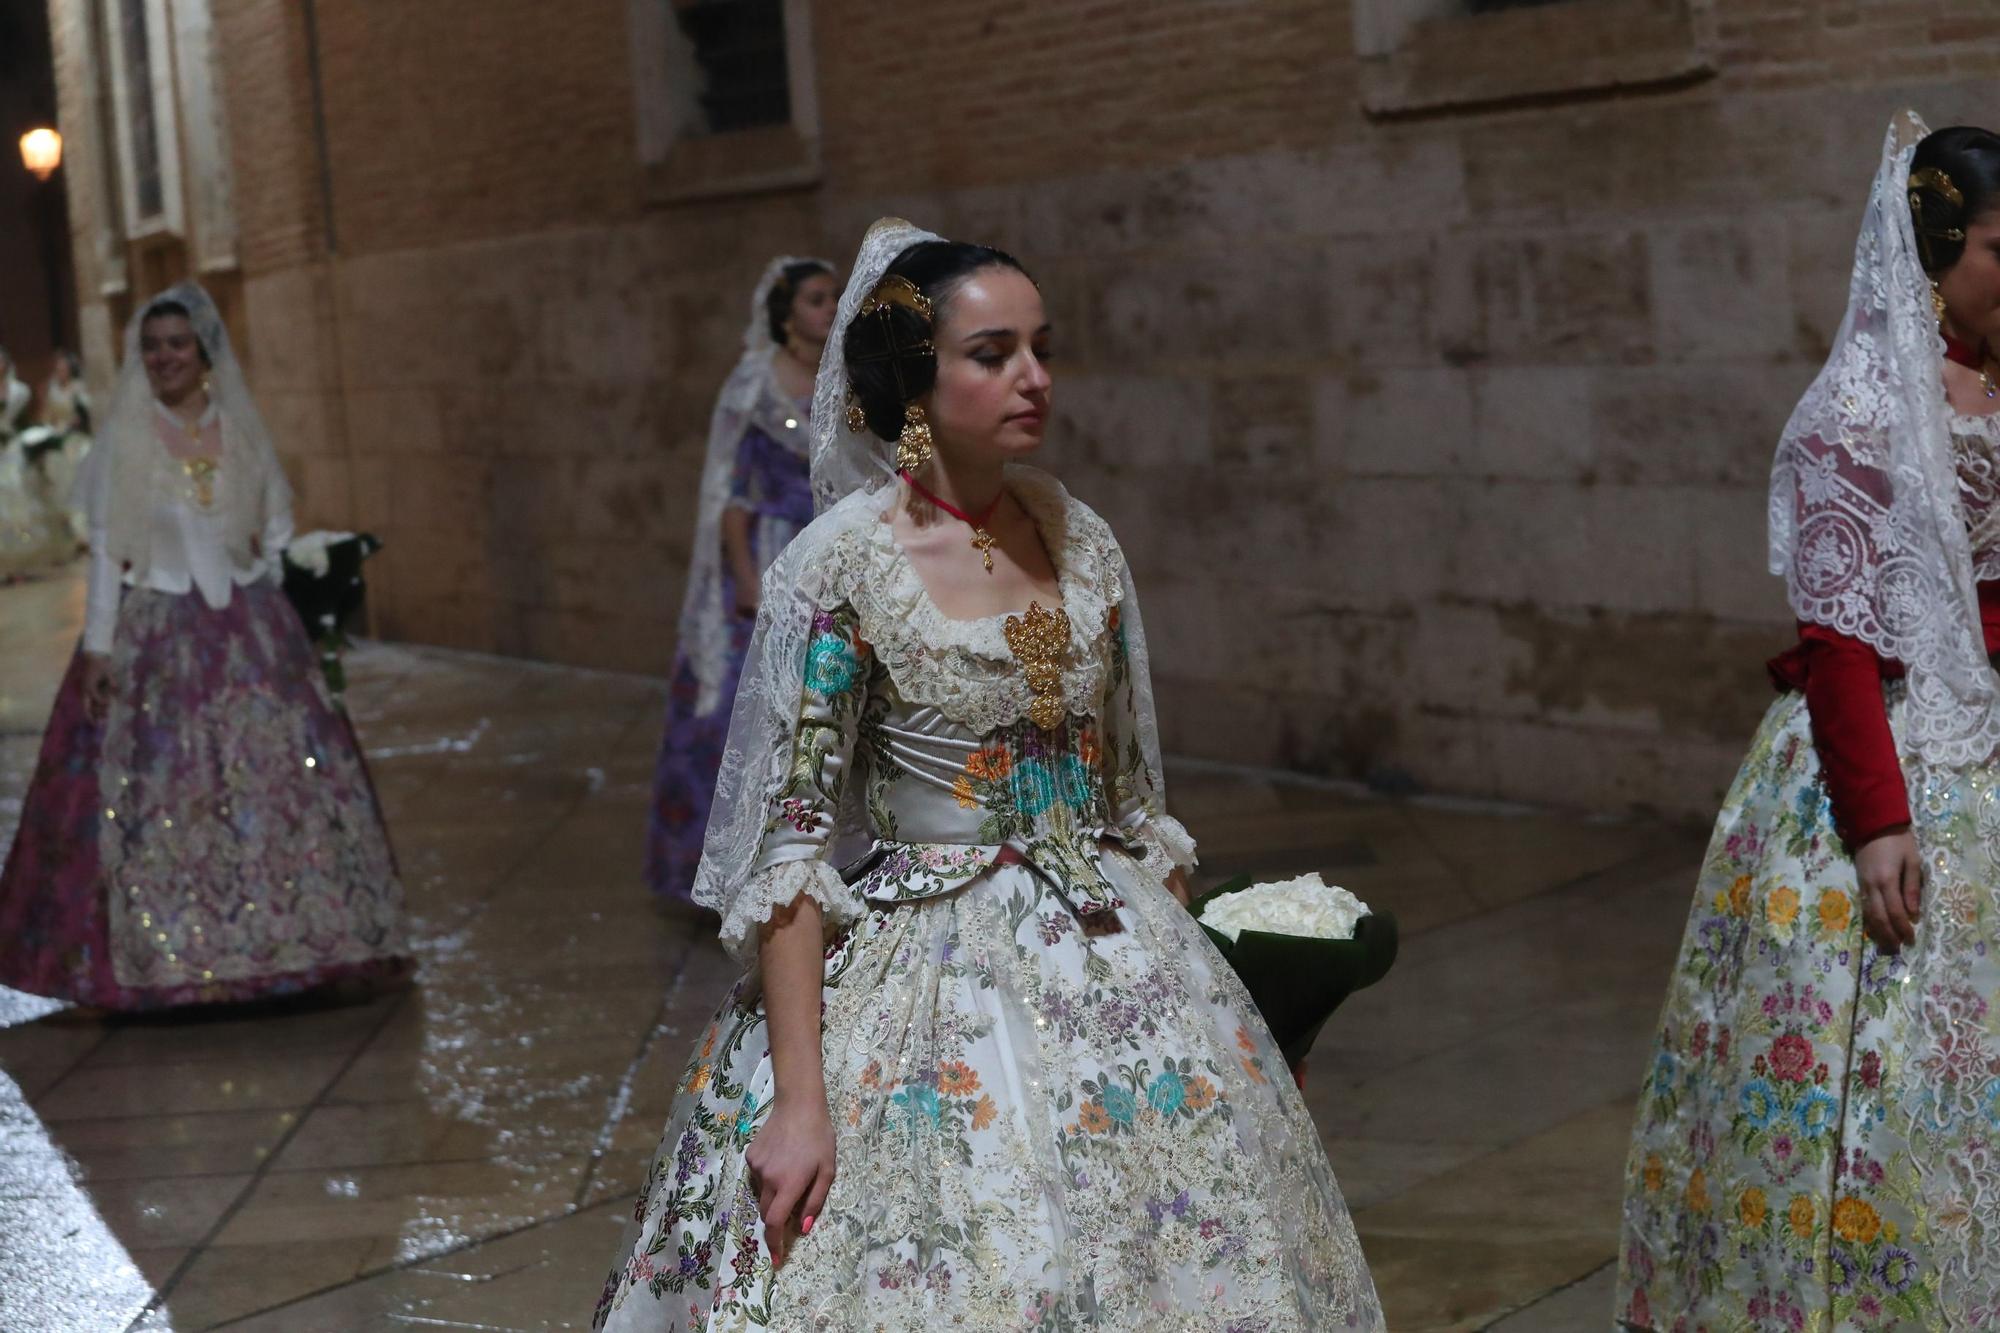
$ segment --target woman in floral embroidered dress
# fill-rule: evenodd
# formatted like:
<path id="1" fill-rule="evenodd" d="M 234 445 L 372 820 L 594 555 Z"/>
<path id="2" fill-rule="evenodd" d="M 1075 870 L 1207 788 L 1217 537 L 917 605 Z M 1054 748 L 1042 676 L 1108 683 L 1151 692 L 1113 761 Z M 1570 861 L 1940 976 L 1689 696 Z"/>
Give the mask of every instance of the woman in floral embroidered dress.
<path id="1" fill-rule="evenodd" d="M 10 581 L 17 576 L 50 571 L 75 553 L 56 514 L 39 493 L 35 471 L 28 462 L 18 434 L 27 424 L 33 394 L 15 372 L 14 364 L 5 349 L 0 347 L 0 581 Z"/>
<path id="2" fill-rule="evenodd" d="M 1165 812 L 1145 647 L 1124 557 L 1106 525 L 1050 477 L 1017 464 L 1039 444 L 1049 408 L 1049 332 L 1038 291 L 1012 258 L 888 220 L 869 232 L 843 300 L 815 392 L 813 483 L 821 514 L 768 575 L 695 896 L 721 913 L 723 941 L 752 965 L 695 1052 L 595 1322 L 618 1333 L 733 1329 L 1380 1329 L 1382 1316 L 1349 1217 L 1303 1104 L 1250 1001 L 1182 905 L 1193 843 Z M 889 439 L 904 479 L 888 474 Z"/>
<path id="3" fill-rule="evenodd" d="M 291 532 L 290 493 L 211 300 L 186 284 L 158 296 L 133 318 L 112 411 L 79 483 L 92 549 L 83 640 L 61 686 L 0 885 L 0 984 L 98 1009 L 129 1010 L 256 998 L 396 977 L 405 969 L 402 894 L 372 787 L 347 717 L 331 701 L 302 627 L 279 587 L 279 559 Z"/>
<path id="4" fill-rule="evenodd" d="M 761 575 L 813 516 L 809 469 L 808 405 L 838 293 L 830 263 L 784 256 L 770 262 L 753 294 L 742 357 L 720 394 L 712 417 L 666 726 L 658 755 L 646 863 L 646 879 L 656 895 L 686 899 L 692 891 L 736 687 L 756 615 Z"/>
<path id="5" fill-rule="evenodd" d="M 1656 1330 L 2000 1329 L 2000 901 L 2000 682 L 1987 657 L 2000 648 L 2000 271 L 2000 137 L 1970 128 L 1927 133 L 1907 114 L 1891 126 L 1857 250 L 1848 314 L 1828 364 L 1793 414 L 1778 452 L 1771 490 L 1772 570 L 1785 574 L 1802 641 L 1771 668 L 1781 688 L 1729 794 L 1710 845 L 1646 1081 L 1627 1173 L 1617 1318 L 1626 1328 Z"/>

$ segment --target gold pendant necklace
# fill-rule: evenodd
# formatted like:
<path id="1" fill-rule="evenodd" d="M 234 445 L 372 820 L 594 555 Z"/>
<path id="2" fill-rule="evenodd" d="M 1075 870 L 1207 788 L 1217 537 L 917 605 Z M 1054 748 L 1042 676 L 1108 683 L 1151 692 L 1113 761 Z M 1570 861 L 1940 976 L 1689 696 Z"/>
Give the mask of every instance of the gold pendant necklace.
<path id="1" fill-rule="evenodd" d="M 937 496 L 915 480 L 908 470 L 900 474 L 915 493 L 935 506 L 965 523 L 972 529 L 971 546 L 980 552 L 985 570 L 989 575 L 994 572 L 995 564 L 991 553 L 998 540 L 985 527 L 1007 493 L 1003 489 L 988 506 L 983 514 L 976 517 L 970 515 Z"/>
<path id="2" fill-rule="evenodd" d="M 201 507 L 206 508 L 212 505 L 214 498 L 214 478 L 217 471 L 216 461 L 208 456 L 184 460 L 182 466 L 192 485 L 195 499 Z"/>
<path id="3" fill-rule="evenodd" d="M 195 454 L 182 460 L 181 465 L 191 484 L 193 497 L 201 508 L 209 508 L 214 502 L 214 481 L 218 468 L 218 461 L 213 455 Z M 193 453 L 201 447 L 202 424 L 200 420 L 190 423 L 175 412 L 172 420 L 186 433 L 189 450 Z"/>

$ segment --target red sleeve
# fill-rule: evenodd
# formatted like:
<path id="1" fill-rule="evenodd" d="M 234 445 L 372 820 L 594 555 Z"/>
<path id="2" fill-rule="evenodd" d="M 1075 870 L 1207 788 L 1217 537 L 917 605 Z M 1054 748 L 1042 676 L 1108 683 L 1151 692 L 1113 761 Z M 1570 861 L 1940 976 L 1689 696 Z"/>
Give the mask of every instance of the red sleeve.
<path id="1" fill-rule="evenodd" d="M 1882 683 L 1886 665 L 1874 650 L 1862 642 L 1817 625 L 1801 625 L 1799 648 L 1785 657 L 1803 668 L 1804 688 L 1816 747 L 1840 834 L 1852 848 L 1910 825 L 1907 792 L 1884 702 Z M 1774 662 L 1774 675 L 1793 676 L 1794 672 L 1779 673 Z M 1888 674 L 1900 674 L 1893 663 Z"/>

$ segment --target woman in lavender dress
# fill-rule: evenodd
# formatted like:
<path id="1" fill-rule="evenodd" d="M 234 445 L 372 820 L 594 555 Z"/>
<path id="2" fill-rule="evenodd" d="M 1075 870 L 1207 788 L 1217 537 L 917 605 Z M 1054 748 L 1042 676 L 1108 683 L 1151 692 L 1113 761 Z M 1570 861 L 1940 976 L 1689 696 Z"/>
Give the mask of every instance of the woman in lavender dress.
<path id="1" fill-rule="evenodd" d="M 646 873 L 655 894 L 684 899 L 691 893 L 743 658 L 757 613 L 761 574 L 814 515 L 808 472 L 807 406 L 838 293 L 831 265 L 820 260 L 782 257 L 769 264 L 755 292 L 741 360 L 722 390 L 712 420 L 666 727 L 657 763 Z"/>

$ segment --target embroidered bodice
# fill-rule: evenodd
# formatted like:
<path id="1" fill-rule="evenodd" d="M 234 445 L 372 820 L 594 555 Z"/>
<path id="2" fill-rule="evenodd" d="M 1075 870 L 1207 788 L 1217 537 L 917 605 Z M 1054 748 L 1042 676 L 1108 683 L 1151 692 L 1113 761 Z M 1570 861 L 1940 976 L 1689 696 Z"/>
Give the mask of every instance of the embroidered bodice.
<path id="1" fill-rule="evenodd" d="M 1160 877 L 1193 862 L 1193 842 L 1161 808 L 1159 775 L 1150 769 L 1138 738 L 1130 654 L 1121 622 L 1124 561 L 1106 524 L 1037 474 L 1024 473 L 1010 483 L 1055 561 L 1070 635 L 1039 695 L 1008 639 L 1008 616 L 956 621 L 939 612 L 885 522 L 863 525 L 837 538 L 827 557 L 829 606 L 815 617 L 800 684 L 800 721 L 789 781 L 768 814 L 750 890 L 731 908 L 722 926 L 725 942 L 742 947 L 770 912 L 806 892 L 836 925 L 879 905 L 953 892 L 1003 858 L 1019 858 L 1047 880 L 1082 918 L 1122 905 L 1098 863 L 1104 851 L 1135 857 Z M 828 844 L 846 809 L 858 809 L 871 843 L 865 857 L 837 871 L 827 863 Z M 1059 691 L 1061 713 L 1055 726 L 1036 725 L 1036 700 Z"/>

